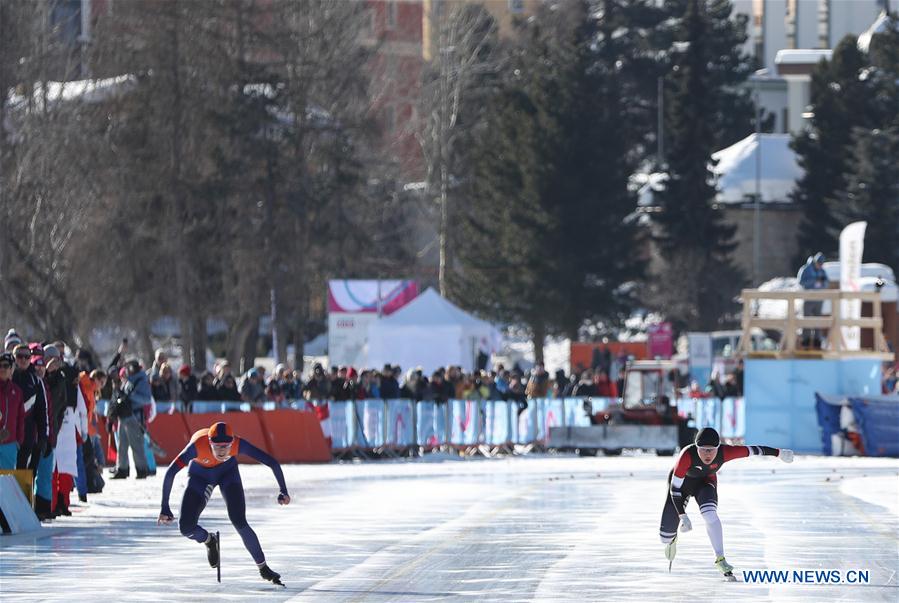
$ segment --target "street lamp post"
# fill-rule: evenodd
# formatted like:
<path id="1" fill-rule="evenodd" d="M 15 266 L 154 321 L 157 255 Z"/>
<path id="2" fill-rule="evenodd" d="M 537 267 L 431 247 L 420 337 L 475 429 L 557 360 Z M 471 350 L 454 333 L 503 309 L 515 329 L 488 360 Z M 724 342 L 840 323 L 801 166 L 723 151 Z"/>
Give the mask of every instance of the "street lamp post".
<path id="1" fill-rule="evenodd" d="M 761 275 L 760 263 L 761 237 L 761 221 L 760 217 L 761 193 L 762 150 L 761 127 L 760 81 L 756 75 L 755 80 L 755 133 L 756 151 L 755 174 L 754 216 L 753 239 L 753 285 L 758 287 Z"/>

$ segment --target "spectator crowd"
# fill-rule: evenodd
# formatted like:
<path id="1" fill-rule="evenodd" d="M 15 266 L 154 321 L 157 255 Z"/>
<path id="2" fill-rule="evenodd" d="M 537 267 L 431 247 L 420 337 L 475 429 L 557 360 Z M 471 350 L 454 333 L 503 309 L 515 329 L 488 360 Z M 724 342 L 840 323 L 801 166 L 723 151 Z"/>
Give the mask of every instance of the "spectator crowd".
<path id="1" fill-rule="evenodd" d="M 189 365 L 174 366 L 165 350 L 157 350 L 149 369 L 127 354 L 127 339 L 103 371 L 89 351 L 69 348 L 64 341 L 27 342 L 12 328 L 6 333 L 0 358 L 0 469 L 31 469 L 35 475 L 35 511 L 41 520 L 70 515 L 71 493 L 76 491 L 79 501 L 86 502 L 88 494 L 101 492 L 104 486 L 102 467 L 112 467 L 108 479 L 122 479 L 131 476 L 130 457 L 134 457 L 134 475 L 139 480 L 156 473 L 155 454 L 162 452 L 148 435 L 147 424 L 154 419 L 158 402 L 190 412 L 196 402 L 219 401 L 257 404 L 267 402 L 390 399 L 443 402 L 453 399 L 517 401 L 522 405 L 535 398 L 592 397 L 618 398 L 623 388 L 624 370 L 599 358 L 592 368 L 586 368 L 569 375 L 559 369 L 551 376 L 539 362 L 529 371 L 497 365 L 494 370 L 464 371 L 460 366 L 448 366 L 427 374 L 420 368 L 403 369 L 391 365 L 358 371 L 355 367 L 314 365 L 308 377 L 284 364 L 278 364 L 270 374 L 260 365 L 237 377 L 226 360 L 196 376 Z M 667 377 L 685 397 L 722 397 L 742 395 L 742 365 L 736 372 L 720 380 L 715 375 L 704 390 L 674 372 Z M 896 389 L 895 371 L 884 381 Z M 99 402 L 108 401 L 105 410 Z"/>

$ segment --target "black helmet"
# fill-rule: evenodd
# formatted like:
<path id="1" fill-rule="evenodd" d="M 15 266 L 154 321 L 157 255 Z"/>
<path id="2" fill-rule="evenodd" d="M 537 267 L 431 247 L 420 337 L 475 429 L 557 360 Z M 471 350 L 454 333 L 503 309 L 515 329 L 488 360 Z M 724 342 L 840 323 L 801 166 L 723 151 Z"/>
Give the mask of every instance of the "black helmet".
<path id="1" fill-rule="evenodd" d="M 700 430 L 697 434 L 694 441 L 697 447 L 711 447 L 720 445 L 720 437 L 717 431 L 709 426 Z"/>

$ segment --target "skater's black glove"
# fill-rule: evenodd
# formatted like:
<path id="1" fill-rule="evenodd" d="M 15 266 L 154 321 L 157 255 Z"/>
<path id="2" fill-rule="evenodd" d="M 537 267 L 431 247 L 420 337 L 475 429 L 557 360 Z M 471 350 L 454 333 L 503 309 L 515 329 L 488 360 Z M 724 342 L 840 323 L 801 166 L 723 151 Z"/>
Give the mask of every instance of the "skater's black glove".
<path id="1" fill-rule="evenodd" d="M 172 512 L 168 509 L 163 509 L 160 514 L 156 524 L 160 525 L 164 525 L 172 523 L 174 519 Z"/>
<path id="2" fill-rule="evenodd" d="M 291 499 L 289 495 L 285 493 L 280 493 L 277 500 L 280 505 L 287 505 L 289 504 Z"/>

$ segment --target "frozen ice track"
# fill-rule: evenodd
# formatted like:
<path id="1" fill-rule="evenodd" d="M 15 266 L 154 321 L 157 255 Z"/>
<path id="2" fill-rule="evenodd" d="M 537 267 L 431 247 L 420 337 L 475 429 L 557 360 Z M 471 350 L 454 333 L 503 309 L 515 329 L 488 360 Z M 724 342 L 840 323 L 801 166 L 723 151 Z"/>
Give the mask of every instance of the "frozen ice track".
<path id="1" fill-rule="evenodd" d="M 217 585 L 202 547 L 180 536 L 176 527 L 155 526 L 161 477 L 145 482 L 113 482 L 76 517 L 58 521 L 38 538 L 23 536 L 1 538 L 0 596 L 5 601 L 127 600 L 428 601 L 444 600 L 497 601 L 664 601 L 725 600 L 736 601 L 894 601 L 899 599 L 899 464 L 895 460 L 800 458 L 790 466 L 773 459 L 746 459 L 729 464 L 719 475 L 719 513 L 723 521 L 728 560 L 739 569 L 869 569 L 872 583 L 866 586 L 725 584 L 717 575 L 701 517 L 693 504 L 689 507 L 695 530 L 681 538 L 673 572 L 669 575 L 657 534 L 669 458 L 641 457 L 605 458 L 527 457 L 489 461 L 390 463 L 285 467 L 294 502 L 287 508 L 277 507 L 275 481 L 265 467 L 245 466 L 241 469 L 248 492 L 248 519 L 258 533 L 270 565 L 282 574 L 287 590 L 263 583 L 227 519 L 221 497 L 215 494 L 201 521 L 208 528 L 221 530 L 223 538 L 223 584 Z M 172 504 L 175 512 L 185 480 L 182 473 L 177 480 Z"/>

